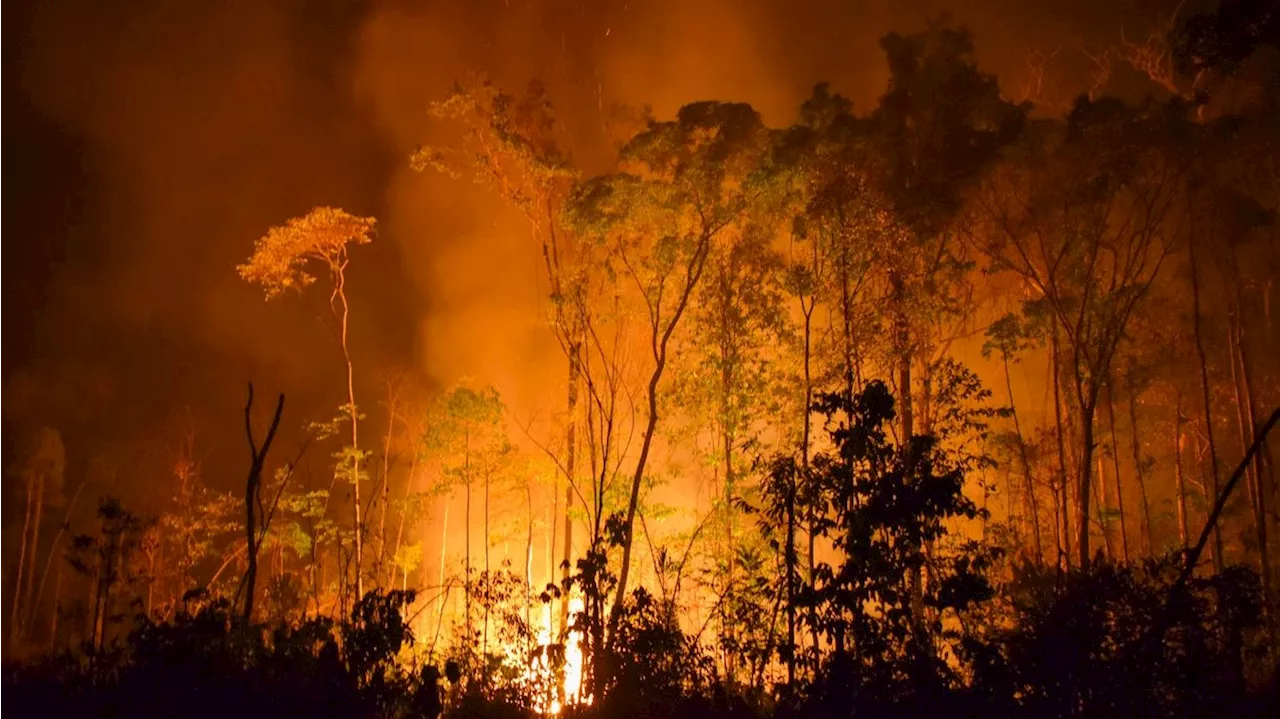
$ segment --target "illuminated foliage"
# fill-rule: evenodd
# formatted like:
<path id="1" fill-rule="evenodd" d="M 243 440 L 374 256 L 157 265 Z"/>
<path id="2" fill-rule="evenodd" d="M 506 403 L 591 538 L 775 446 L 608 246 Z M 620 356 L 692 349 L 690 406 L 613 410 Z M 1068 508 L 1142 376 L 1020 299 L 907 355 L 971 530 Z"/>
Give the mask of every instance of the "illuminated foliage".
<path id="1" fill-rule="evenodd" d="M 272 228 L 268 233 L 257 241 L 251 261 L 236 268 L 244 280 L 262 285 L 269 300 L 289 290 L 300 291 L 315 282 L 317 278 L 305 267 L 312 261 L 321 262 L 330 273 L 340 273 L 347 264 L 348 245 L 369 244 L 375 223 L 375 219 L 355 216 L 335 207 L 317 207 L 305 216 L 289 220 L 286 224 Z"/>

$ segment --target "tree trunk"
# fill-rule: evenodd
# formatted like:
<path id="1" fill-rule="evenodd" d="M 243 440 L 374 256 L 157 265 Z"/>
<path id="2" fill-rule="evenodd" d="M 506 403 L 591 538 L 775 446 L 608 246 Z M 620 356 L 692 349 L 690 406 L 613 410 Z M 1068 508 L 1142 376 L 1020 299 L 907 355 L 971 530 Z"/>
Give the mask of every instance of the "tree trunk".
<path id="1" fill-rule="evenodd" d="M 21 535 L 19 559 L 14 581 L 14 595 L 11 613 L 10 639 L 10 646 L 15 647 L 20 636 L 19 627 L 19 619 L 21 612 L 24 579 L 26 574 L 25 570 L 33 504 L 33 482 L 30 476 L 24 478 L 26 491 L 23 529 Z"/>
<path id="2" fill-rule="evenodd" d="M 1094 485 L 1094 492 L 1093 501 L 1097 502 L 1096 510 L 1097 519 L 1102 535 L 1104 556 L 1113 561 L 1116 556 L 1113 543 L 1109 518 L 1107 514 L 1108 510 L 1108 488 L 1103 455 L 1099 452 L 1096 456 L 1098 480 Z"/>
<path id="3" fill-rule="evenodd" d="M 728 327 L 722 325 L 720 329 L 722 340 L 720 349 L 721 375 L 720 379 L 721 449 L 724 466 L 723 502 L 725 515 L 726 561 L 725 589 L 723 603 L 732 618 L 736 560 L 733 496 L 734 489 L 733 446 L 733 423 L 730 417 L 730 406 L 733 381 L 731 351 L 727 343 Z M 731 685 L 735 682 L 736 657 L 730 651 L 726 656 L 726 675 Z M 732 620 L 726 627 L 722 620 L 722 634 L 730 639 L 734 640 L 735 630 Z"/>
<path id="4" fill-rule="evenodd" d="M 349 307 L 345 293 L 345 276 L 339 271 L 336 278 L 336 293 L 341 301 L 340 336 L 341 346 L 347 373 L 348 411 L 351 425 L 351 483 L 353 494 L 354 524 L 353 528 L 356 596 L 357 601 L 363 597 L 363 529 L 360 490 L 360 461 L 358 437 L 358 412 L 354 392 L 354 372 L 348 346 L 348 329 Z"/>
<path id="5" fill-rule="evenodd" d="M 484 551 L 484 568 L 485 581 L 484 586 L 483 645 L 484 655 L 488 654 L 489 623 L 492 600 L 491 591 L 493 579 L 491 571 L 490 556 L 491 541 L 490 534 L 490 495 L 491 473 L 487 468 L 484 475 L 484 514 L 483 529 Z"/>
<path id="6" fill-rule="evenodd" d="M 406 521 L 406 516 L 408 505 L 408 500 L 411 494 L 419 462 L 418 452 L 414 451 L 402 501 L 404 503 L 400 511 L 395 545 L 392 557 L 392 570 L 389 575 L 389 584 L 395 586 L 395 569 L 400 568 L 403 583 L 407 584 L 407 568 L 398 565 Z"/>
<path id="7" fill-rule="evenodd" d="M 29 552 L 30 556 L 27 562 L 27 575 L 25 585 L 27 615 L 23 617 L 21 624 L 21 631 L 24 636 L 28 635 L 38 609 L 34 601 L 35 585 L 35 571 L 39 556 L 40 534 L 43 512 L 43 500 L 45 492 L 45 477 L 42 472 L 36 476 L 36 486 L 34 492 L 34 510 L 32 516 L 31 543 Z"/>
<path id="8" fill-rule="evenodd" d="M 1183 551 L 1187 549 L 1189 538 L 1185 480 L 1183 468 L 1182 405 L 1182 396 L 1179 391 L 1176 400 L 1173 443 L 1177 512 L 1180 546 Z"/>
<path id="9" fill-rule="evenodd" d="M 1141 456 L 1141 447 L 1138 426 L 1138 417 L 1136 409 L 1136 388 L 1133 375 L 1134 369 L 1131 362 L 1127 376 L 1128 406 L 1135 476 L 1139 488 L 1143 525 L 1144 546 L 1147 557 L 1154 554 L 1153 534 L 1149 501 L 1146 485 L 1146 479 Z M 1181 398 L 1179 397 L 1179 413 Z"/>
<path id="10" fill-rule="evenodd" d="M 395 424 L 397 399 L 395 391 L 389 387 L 388 408 L 388 425 L 383 444 L 382 463 L 382 495 L 379 516 L 379 547 L 378 566 L 374 576 L 380 579 L 387 566 L 387 547 L 386 520 L 389 507 L 390 485 L 390 456 Z M 394 570 L 391 579 L 391 586 L 394 586 Z"/>
<path id="11" fill-rule="evenodd" d="M 525 560 L 525 583 L 526 587 L 525 596 L 525 624 L 532 633 L 534 626 L 532 620 L 532 599 L 534 591 L 533 573 L 534 541 L 534 518 L 531 480 L 526 479 L 526 493 L 527 525 Z"/>
<path id="12" fill-rule="evenodd" d="M 1081 454 L 1079 484 L 1077 488 L 1076 527 L 1078 555 L 1078 562 L 1081 569 L 1087 571 L 1090 565 L 1088 519 L 1091 481 L 1092 459 L 1094 448 L 1094 405 L 1092 401 L 1084 403 L 1081 413 L 1081 425 L 1082 437 L 1080 450 Z"/>
<path id="13" fill-rule="evenodd" d="M 1189 264 L 1192 287 L 1193 331 L 1198 359 L 1204 418 L 1210 463 L 1209 468 L 1209 486 L 1205 488 L 1216 498 L 1219 492 L 1217 449 L 1214 436 L 1210 381 L 1207 368 L 1207 356 L 1204 344 L 1201 322 L 1200 288 L 1195 236 L 1193 232 L 1189 240 Z M 1223 545 L 1219 528 L 1215 524 L 1213 528 L 1212 543 L 1212 555 L 1215 574 L 1220 574 L 1223 570 Z"/>
<path id="14" fill-rule="evenodd" d="M 465 501 L 464 510 L 465 536 L 464 559 L 464 621 L 469 642 L 472 635 L 471 610 L 472 596 L 471 546 L 472 542 L 471 529 L 471 482 L 469 446 L 469 426 L 464 432 L 464 497 Z"/>
<path id="15" fill-rule="evenodd" d="M 54 538 L 49 551 L 46 556 L 46 561 L 42 571 L 33 603 L 33 607 L 38 607 L 42 601 L 44 589 L 51 567 L 58 556 L 57 549 L 61 539 L 64 535 L 68 528 L 72 513 L 77 503 L 79 497 L 85 485 L 83 481 L 78 485 L 69 502 L 63 520 Z M 62 562 L 59 562 L 58 582 L 60 582 Z"/>
<path id="16" fill-rule="evenodd" d="M 906 459 L 906 472 L 909 482 L 917 483 L 915 450 L 913 446 L 914 430 L 912 387 L 912 357 L 909 319 L 905 316 L 905 286 L 901 277 L 894 273 L 891 277 L 895 315 L 895 343 L 897 352 L 900 423 L 900 445 Z M 923 574 L 920 566 L 911 570 L 909 580 L 910 605 L 913 627 L 919 640 L 924 634 Z"/>
<path id="17" fill-rule="evenodd" d="M 852 313 L 852 298 L 849 273 L 847 251 L 847 245 L 842 244 L 842 252 L 840 273 L 841 281 L 841 296 L 842 334 L 845 370 L 843 379 L 847 393 L 852 397 L 856 370 L 855 366 L 852 331 L 853 324 Z"/>
<path id="18" fill-rule="evenodd" d="M 249 384 L 248 399 L 244 410 L 246 435 L 251 452 L 251 464 L 246 481 L 245 499 L 246 517 L 246 555 L 248 566 L 245 577 L 246 597 L 244 607 L 243 619 L 246 624 L 252 623 L 258 565 L 257 559 L 259 536 L 259 522 L 264 521 L 266 517 L 259 517 L 261 476 L 270 448 L 281 420 L 285 399 L 284 395 L 280 394 L 270 426 L 259 450 L 253 433 L 251 413 L 254 396 L 253 385 Z"/>
<path id="19" fill-rule="evenodd" d="M 623 556 L 614 600 L 609 619 L 611 630 L 620 616 L 629 581 L 634 533 L 634 525 L 644 474 L 658 423 L 658 389 L 665 370 L 669 342 L 687 307 L 691 296 L 701 277 L 710 248 L 712 234 L 704 229 L 694 253 L 688 264 L 685 285 L 670 318 L 663 328 L 660 320 L 661 304 L 653 311 L 650 341 L 655 364 L 647 388 L 648 417 L 640 451 L 630 487 L 627 511 L 623 527 Z"/>
<path id="20" fill-rule="evenodd" d="M 786 579 L 788 636 L 787 667 L 788 687 L 795 687 L 796 652 L 795 579 L 797 567 L 795 541 L 796 517 L 796 494 L 797 488 L 796 477 L 792 473 L 787 498 L 787 504 Z"/>
<path id="21" fill-rule="evenodd" d="M 1041 534 L 1035 488 L 1026 445 L 1021 428 L 1014 398 L 1007 351 L 1001 353 L 1012 419 L 1018 444 L 1019 455 L 1030 512 L 1033 537 L 1033 543 L 1037 566 L 1043 562 L 1043 548 L 1041 542 Z"/>
<path id="22" fill-rule="evenodd" d="M 1059 468 L 1059 510 L 1061 517 L 1060 527 L 1061 531 L 1060 544 L 1062 555 L 1059 560 L 1059 564 L 1065 564 L 1066 569 L 1070 570 L 1072 550 L 1070 538 L 1069 495 L 1070 491 L 1065 446 L 1065 436 L 1062 412 L 1061 385 L 1058 326 L 1056 322 L 1052 322 L 1051 341 L 1051 363 L 1056 434 L 1056 444 Z"/>
<path id="23" fill-rule="evenodd" d="M 561 566 L 561 589 L 559 619 L 560 633 L 567 637 L 570 621 L 569 617 L 571 597 L 570 584 L 572 561 L 573 527 L 571 512 L 574 496 L 574 482 L 576 481 L 578 388 L 581 371 L 581 344 L 575 340 L 569 345 L 568 425 L 566 429 L 566 476 L 563 539 L 563 558 Z"/>
<path id="24" fill-rule="evenodd" d="M 49 640 L 49 653 L 52 654 L 56 652 L 59 644 L 58 640 L 59 620 L 62 612 L 61 607 L 61 592 L 63 573 L 63 567 L 64 563 L 60 562 L 58 565 L 55 581 L 53 604 L 53 611 L 51 621 Z"/>
<path id="25" fill-rule="evenodd" d="M 1107 391 L 1107 404 L 1108 420 L 1111 444 L 1111 453 L 1115 483 L 1117 508 L 1118 514 L 1120 533 L 1121 558 L 1124 563 L 1129 563 L 1129 550 L 1127 536 L 1127 525 L 1123 499 L 1122 480 L 1118 455 L 1118 444 L 1114 412 L 1114 387 L 1108 378 Z"/>
<path id="26" fill-rule="evenodd" d="M 1265 480 L 1265 468 L 1263 464 L 1263 451 L 1258 451 L 1254 456 L 1248 476 L 1255 522 L 1255 537 L 1259 551 L 1259 564 L 1263 595 L 1267 603 L 1266 614 L 1269 626 L 1274 626 L 1273 609 L 1275 605 L 1274 582 L 1268 542 L 1268 517 L 1264 484 Z M 1243 304 L 1237 280 L 1236 285 L 1236 311 L 1234 315 L 1233 342 L 1229 343 L 1234 351 L 1232 361 L 1233 385 L 1238 365 L 1239 375 L 1236 396 L 1242 442 L 1242 448 L 1248 448 L 1251 437 L 1257 437 L 1256 412 L 1251 379 L 1251 373 L 1247 355 L 1243 322 Z"/>
<path id="27" fill-rule="evenodd" d="M 804 354 L 803 361 L 804 383 L 804 403 L 802 415 L 801 469 L 798 486 L 808 488 L 811 434 L 812 430 L 812 401 L 813 387 L 811 370 L 812 352 L 812 315 L 816 307 L 816 296 L 811 299 L 807 310 L 802 306 L 804 317 Z M 810 587 L 816 584 L 815 538 L 816 496 L 809 496 L 805 504 L 807 535 L 807 574 Z M 816 607 L 811 604 L 808 611 L 812 646 L 814 653 L 818 651 L 819 641 L 816 613 Z M 814 494 L 806 489 L 807 494 Z"/>
<path id="28" fill-rule="evenodd" d="M 450 501 L 448 494 L 444 495 L 444 508 L 441 526 L 440 561 L 438 577 L 440 599 L 441 603 L 439 613 L 439 618 L 436 635 L 439 635 L 440 627 L 445 611 L 448 595 L 446 588 L 447 548 L 447 543 Z"/>

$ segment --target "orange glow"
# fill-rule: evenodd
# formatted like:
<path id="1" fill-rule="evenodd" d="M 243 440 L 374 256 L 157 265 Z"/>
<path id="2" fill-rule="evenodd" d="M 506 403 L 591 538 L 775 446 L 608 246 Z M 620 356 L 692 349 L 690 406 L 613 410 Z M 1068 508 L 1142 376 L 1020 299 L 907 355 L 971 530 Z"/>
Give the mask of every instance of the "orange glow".
<path id="1" fill-rule="evenodd" d="M 592 696 L 582 694 L 583 665 L 582 636 L 580 631 L 570 631 L 565 648 L 565 662 L 563 670 L 563 681 L 559 689 L 559 695 L 536 708 L 542 713 L 552 715 L 558 714 L 564 709 L 561 698 L 568 704 L 590 704 Z M 546 604 L 543 611 L 538 632 L 538 646 L 544 649 L 552 644 L 553 604 Z M 552 671 L 544 652 L 537 664 L 531 668 L 531 679 L 535 679 Z M 581 598 L 575 596 L 570 599 L 570 616 L 574 616 L 584 608 Z"/>

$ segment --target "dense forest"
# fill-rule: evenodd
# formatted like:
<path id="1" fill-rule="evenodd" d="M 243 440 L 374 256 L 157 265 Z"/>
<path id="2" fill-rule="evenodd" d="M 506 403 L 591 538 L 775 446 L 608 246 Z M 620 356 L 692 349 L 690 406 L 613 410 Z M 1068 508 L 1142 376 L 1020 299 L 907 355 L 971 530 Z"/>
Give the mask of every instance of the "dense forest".
<path id="1" fill-rule="evenodd" d="M 268 308 L 292 303 L 317 330 L 305 352 L 323 359 L 327 413 L 296 408 L 282 377 L 254 376 L 228 424 L 242 444 L 216 448 L 238 472 L 229 480 L 207 477 L 210 449 L 189 420 L 163 442 L 164 473 L 144 477 L 149 499 L 79 475 L 57 425 L 6 414 L 3 634 L 5 705 L 60 716 L 711 716 L 914 716 L 936 711 L 977 716 L 1269 716 L 1276 706 L 1280 598 L 1275 426 L 1280 417 L 1280 336 L 1273 318 L 1280 274 L 1280 9 L 1265 0 L 1233 0 L 1204 15 L 1180 10 L 1146 37 L 1087 53 L 1089 82 L 1069 101 L 1047 95 L 1054 53 L 1028 54 L 1028 83 L 1006 88 L 975 59 L 983 38 L 947 18 L 879 40 L 889 79 L 876 104 L 862 110 L 830 84 L 818 83 L 787 124 L 771 125 L 750 104 L 705 99 L 664 117 L 645 107 L 603 107 L 612 157 L 580 159 L 544 83 L 508 88 L 478 73 L 441 90 L 427 108 L 434 133 L 400 162 L 499 202 L 521 225 L 512 242 L 538 258 L 540 330 L 555 339 L 546 404 L 533 415 L 510 408 L 494 377 L 460 377 L 442 387 L 408 370 L 375 375 L 360 362 L 361 285 L 347 281 L 388 230 L 374 217 L 324 204 L 246 238 L 237 276 Z M 1111 92 L 1119 74 L 1142 93 Z M 31 400 L 6 381 L 5 402 Z"/>

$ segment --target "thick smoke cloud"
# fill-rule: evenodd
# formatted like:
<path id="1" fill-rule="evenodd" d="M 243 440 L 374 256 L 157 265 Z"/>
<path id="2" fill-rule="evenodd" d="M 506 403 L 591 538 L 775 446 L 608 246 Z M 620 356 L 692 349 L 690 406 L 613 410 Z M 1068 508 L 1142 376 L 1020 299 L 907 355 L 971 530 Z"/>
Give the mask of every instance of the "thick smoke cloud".
<path id="1" fill-rule="evenodd" d="M 63 427 L 75 471 L 87 472 L 86 448 L 120 442 L 163 447 L 179 408 L 190 406 L 221 485 L 232 486 L 241 471 L 238 420 L 246 380 L 289 393 L 293 431 L 339 404 L 338 356 L 315 313 L 324 308 L 295 301 L 268 304 L 233 271 L 267 227 L 322 203 L 380 217 L 380 238 L 353 259 L 354 353 L 367 392 L 393 367 L 412 367 L 432 383 L 450 383 L 463 376 L 499 385 L 519 413 L 530 414 L 558 398 L 556 349 L 543 328 L 537 257 L 518 219 L 477 188 L 410 171 L 406 156 L 417 144 L 445 138 L 425 110 L 455 80 L 478 70 L 515 89 L 536 77 L 547 83 L 578 156 L 589 169 L 602 167 L 608 155 L 606 117 L 613 104 L 650 104 L 662 116 L 691 100 L 713 98 L 751 101 L 771 123 L 786 123 L 815 81 L 828 80 L 865 110 L 883 89 L 886 72 L 876 38 L 891 30 L 912 31 L 954 3 L 820 0 L 594 1 L 577 0 L 193 2 L 79 0 L 6 8 L 4 207 L 4 408 L 9 430 L 38 420 Z M 953 13 L 976 32 L 982 63 L 1005 77 L 1017 77 L 1026 47 L 1111 34 L 1125 3 L 1030 3 L 990 0 Z"/>

